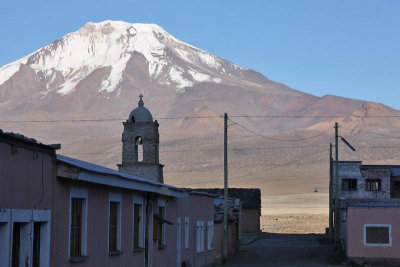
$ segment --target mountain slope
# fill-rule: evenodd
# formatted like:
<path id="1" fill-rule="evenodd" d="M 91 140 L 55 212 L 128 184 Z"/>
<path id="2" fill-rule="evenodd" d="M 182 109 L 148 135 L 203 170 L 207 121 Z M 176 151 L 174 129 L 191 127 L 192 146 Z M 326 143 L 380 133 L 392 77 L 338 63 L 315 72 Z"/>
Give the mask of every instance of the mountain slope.
<path id="1" fill-rule="evenodd" d="M 217 116 L 226 112 L 231 118 L 228 129 L 230 186 L 257 186 L 272 194 L 275 186 L 280 185 L 278 192 L 299 192 L 299 188 L 319 188 L 320 192 L 326 192 L 328 173 L 327 169 L 328 145 L 333 140 L 333 130 L 321 135 L 338 120 L 343 131 L 347 128 L 346 136 L 357 148 L 357 152 L 349 154 L 344 149 L 340 149 L 341 158 L 374 162 L 395 162 L 398 158 L 397 149 L 387 149 L 395 146 L 397 138 L 388 145 L 388 140 L 381 137 L 378 141 L 369 135 L 364 135 L 365 131 L 395 136 L 400 126 L 398 119 L 393 117 L 376 118 L 362 117 L 375 114 L 400 115 L 399 111 L 374 103 L 328 95 L 319 97 L 292 89 L 280 83 L 272 81 L 256 71 L 242 67 L 178 40 L 159 26 L 152 24 L 133 24 L 116 21 L 105 21 L 98 23 L 87 23 L 80 29 L 63 37 L 15 62 L 0 67 L 0 110 L 3 130 L 20 132 L 46 143 L 63 143 L 61 153 L 114 168 L 121 160 L 121 147 L 122 120 L 126 120 L 131 110 L 137 106 L 138 94 L 143 93 L 145 105 L 160 124 L 160 161 L 165 165 L 165 181 L 182 186 L 214 186 L 216 181 L 222 177 L 223 151 L 223 119 Z M 376 144 L 383 149 L 371 151 L 361 147 Z M 23 120 L 27 123 L 4 122 L 8 120 Z M 85 118 L 84 122 L 68 121 Z M 251 133 L 236 123 L 258 134 Z M 50 122 L 31 122 L 43 120 Z"/>

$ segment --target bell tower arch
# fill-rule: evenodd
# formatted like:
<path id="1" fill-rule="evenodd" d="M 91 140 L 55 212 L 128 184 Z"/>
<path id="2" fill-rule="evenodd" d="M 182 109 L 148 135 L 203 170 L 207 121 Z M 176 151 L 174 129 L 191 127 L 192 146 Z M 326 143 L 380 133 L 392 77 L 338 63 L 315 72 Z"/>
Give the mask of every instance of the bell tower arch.
<path id="1" fill-rule="evenodd" d="M 149 179 L 154 181 L 163 183 L 163 165 L 159 163 L 159 134 L 158 130 L 159 126 L 157 120 L 153 121 L 153 117 L 148 109 L 144 107 L 143 95 L 139 95 L 138 107 L 132 110 L 127 121 L 123 122 L 124 128 L 122 136 L 122 163 L 118 165 L 119 171 L 129 174 Z"/>

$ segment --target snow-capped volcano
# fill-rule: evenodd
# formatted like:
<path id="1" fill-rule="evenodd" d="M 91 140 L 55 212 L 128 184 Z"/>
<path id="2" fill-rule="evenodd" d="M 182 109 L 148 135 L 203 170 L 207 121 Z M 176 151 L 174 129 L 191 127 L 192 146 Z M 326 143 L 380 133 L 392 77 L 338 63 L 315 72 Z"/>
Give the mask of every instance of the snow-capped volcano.
<path id="1" fill-rule="evenodd" d="M 128 23 L 120 21 L 105 21 L 98 23 L 87 23 L 80 29 L 63 37 L 25 57 L 17 61 L 0 68 L 0 85 L 5 82 L 20 69 L 21 64 L 27 65 L 46 81 L 46 89 L 40 92 L 44 94 L 53 91 L 63 95 L 73 92 L 76 88 L 77 84 L 97 69 L 107 67 L 108 71 L 103 75 L 98 92 L 105 91 L 109 92 L 121 90 L 121 83 L 124 79 L 123 74 L 132 55 L 137 53 L 145 58 L 149 77 L 161 84 L 175 86 L 178 91 L 186 87 L 190 87 L 199 82 L 208 82 L 221 83 L 221 75 L 225 75 L 227 71 L 245 69 L 233 64 L 228 64 L 225 60 L 180 41 L 169 34 L 163 29 L 157 25 L 151 24 Z"/>
<path id="2" fill-rule="evenodd" d="M 171 35 L 159 26 L 154 24 L 129 23 L 120 21 L 105 21 L 98 23 L 89 22 L 77 31 L 64 36 L 23 58 L 0 68 L 0 113 L 9 119 L 46 118 L 105 118 L 116 117 L 123 118 L 137 104 L 137 97 L 141 92 L 145 97 L 145 102 L 155 117 L 172 116 L 184 116 L 204 106 L 220 114 L 226 112 L 240 114 L 325 114 L 329 108 L 330 115 L 354 112 L 362 105 L 363 101 L 338 99 L 334 96 L 331 104 L 325 104 L 330 98 L 321 98 L 292 89 L 282 84 L 274 82 L 257 72 L 237 65 L 179 40 Z M 276 129 L 283 130 L 307 127 L 321 120 L 309 119 L 299 120 L 294 123 L 279 119 L 258 121 L 246 120 L 242 122 L 248 125 L 253 124 L 266 130 Z M 337 106 L 336 102 L 345 104 Z"/>

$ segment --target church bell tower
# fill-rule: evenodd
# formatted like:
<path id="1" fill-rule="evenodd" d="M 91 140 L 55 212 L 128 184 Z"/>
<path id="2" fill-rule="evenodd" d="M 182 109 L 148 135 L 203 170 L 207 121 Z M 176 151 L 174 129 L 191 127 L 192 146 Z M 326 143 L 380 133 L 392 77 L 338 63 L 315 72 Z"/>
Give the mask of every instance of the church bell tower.
<path id="1" fill-rule="evenodd" d="M 148 109 L 144 107 L 143 95 L 139 95 L 138 107 L 132 110 L 127 121 L 123 122 L 124 128 L 122 136 L 122 164 L 118 164 L 119 171 L 129 174 L 149 179 L 158 182 L 163 183 L 163 165 L 159 163 L 159 134 L 158 129 L 159 125 L 157 120 L 153 121 L 153 117 Z"/>

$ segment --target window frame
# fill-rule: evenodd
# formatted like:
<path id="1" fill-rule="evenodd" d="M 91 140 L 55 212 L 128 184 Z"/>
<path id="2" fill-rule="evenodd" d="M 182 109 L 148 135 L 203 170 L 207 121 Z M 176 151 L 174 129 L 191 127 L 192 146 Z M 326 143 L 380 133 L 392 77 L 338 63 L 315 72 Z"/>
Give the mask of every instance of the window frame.
<path id="1" fill-rule="evenodd" d="M 358 179 L 356 178 L 342 178 L 341 180 L 342 184 L 342 188 L 341 186 L 342 191 L 349 192 L 354 191 L 358 191 Z M 344 182 L 347 181 L 351 182 L 350 185 L 353 185 L 354 180 L 355 182 L 356 189 L 355 187 L 355 189 L 349 188 L 351 189 L 345 189 L 344 186 Z"/>
<path id="2" fill-rule="evenodd" d="M 363 231 L 364 242 L 364 246 L 373 246 L 380 247 L 382 246 L 387 247 L 391 247 L 392 245 L 392 237 L 391 224 L 364 224 Z M 388 227 L 389 231 L 389 243 L 367 243 L 367 235 L 366 231 L 367 227 Z"/>
<path id="3" fill-rule="evenodd" d="M 132 238 L 132 250 L 135 251 L 142 251 L 144 248 L 144 215 L 143 217 L 144 212 L 143 197 L 134 196 L 133 199 L 133 222 L 132 227 L 133 225 Z M 139 233 L 138 247 L 135 247 L 135 205 L 141 205 L 141 212 L 140 216 Z"/>
<path id="4" fill-rule="evenodd" d="M 204 252 L 204 221 L 197 221 L 196 226 L 196 253 L 200 253 Z"/>
<path id="5" fill-rule="evenodd" d="M 121 253 L 121 225 L 122 197 L 120 193 L 110 193 L 109 195 L 108 208 L 108 235 L 107 242 L 108 254 L 111 255 L 120 255 Z M 117 237 L 116 242 L 117 242 L 116 246 L 116 250 L 111 251 L 110 248 L 110 222 L 111 202 L 116 202 L 117 204 Z"/>
<path id="6" fill-rule="evenodd" d="M 214 222 L 212 221 L 208 221 L 207 228 L 207 247 L 208 251 L 214 249 Z"/>
<path id="7" fill-rule="evenodd" d="M 88 190 L 83 188 L 77 188 L 71 187 L 70 190 L 69 216 L 69 224 L 68 255 L 71 262 L 81 261 L 87 259 L 87 224 L 88 202 Z M 71 234 L 72 228 L 71 230 L 72 222 L 72 199 L 75 198 L 82 199 L 82 216 L 81 221 L 82 225 L 81 230 L 82 228 L 81 239 L 81 256 L 71 256 L 71 250 L 70 252 L 71 242 Z"/>
<path id="8" fill-rule="evenodd" d="M 369 192 L 377 192 L 382 191 L 382 179 L 366 179 L 365 184 L 365 190 Z M 378 182 L 378 189 L 368 189 L 368 183 L 376 183 L 374 182 Z"/>

